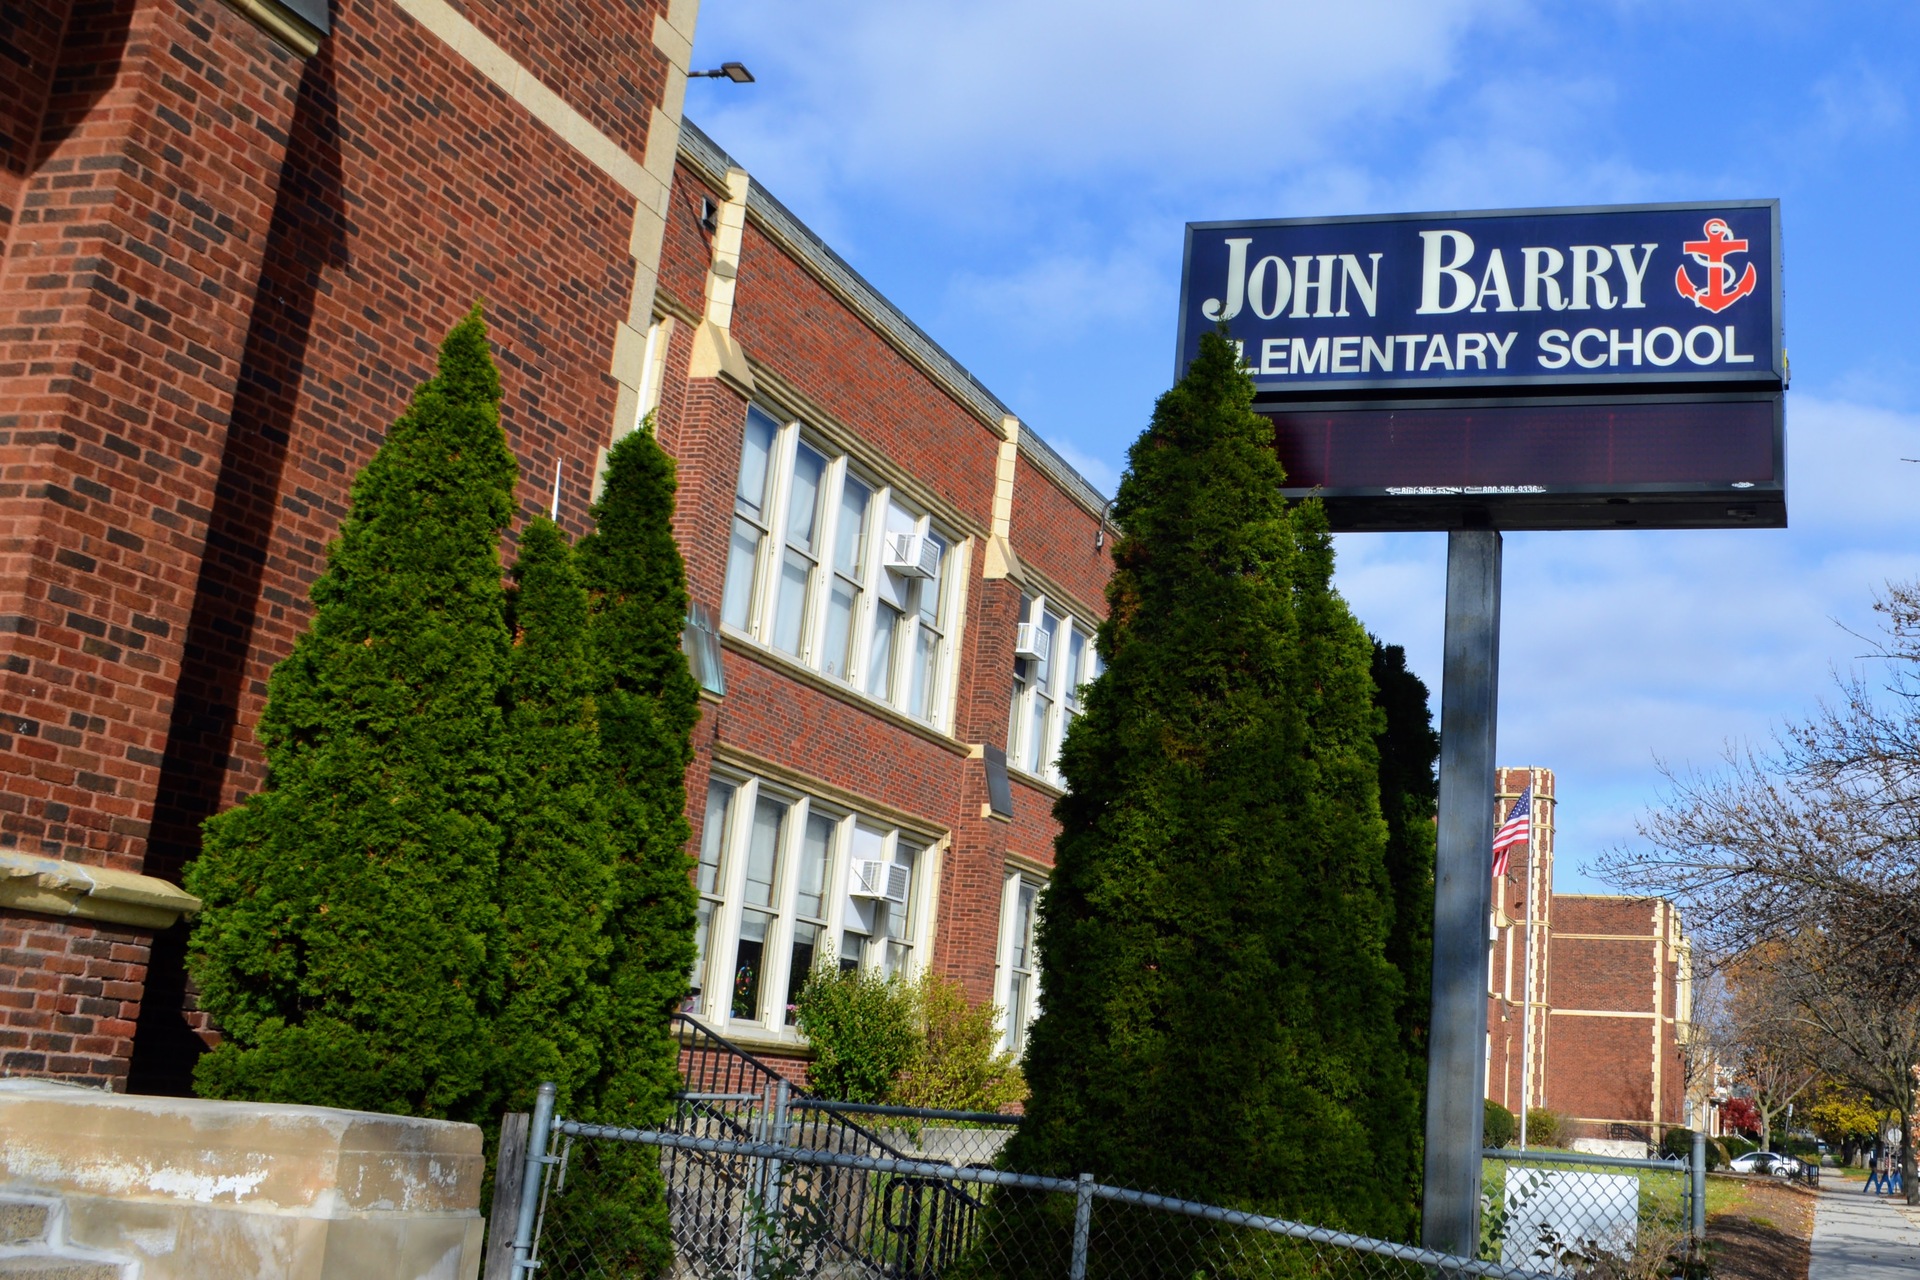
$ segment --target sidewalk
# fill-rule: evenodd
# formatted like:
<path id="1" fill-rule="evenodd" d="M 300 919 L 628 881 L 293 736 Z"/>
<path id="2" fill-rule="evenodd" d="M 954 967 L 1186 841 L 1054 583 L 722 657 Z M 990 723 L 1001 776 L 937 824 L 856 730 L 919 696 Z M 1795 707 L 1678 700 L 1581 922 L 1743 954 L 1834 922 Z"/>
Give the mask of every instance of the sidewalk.
<path id="1" fill-rule="evenodd" d="M 1920 1274 L 1920 1226 L 1903 1212 L 1904 1202 L 1863 1194 L 1858 1183 L 1849 1184 L 1824 1180 L 1816 1209 L 1808 1280 L 1911 1280 Z"/>

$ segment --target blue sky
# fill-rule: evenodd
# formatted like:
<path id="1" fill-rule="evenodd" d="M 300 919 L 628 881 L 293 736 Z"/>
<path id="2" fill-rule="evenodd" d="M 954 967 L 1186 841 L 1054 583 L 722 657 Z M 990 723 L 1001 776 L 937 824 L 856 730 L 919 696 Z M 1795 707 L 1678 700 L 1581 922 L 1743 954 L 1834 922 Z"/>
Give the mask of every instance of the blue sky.
<path id="1" fill-rule="evenodd" d="M 1182 224 L 1194 220 L 1640 201 L 1780 197 L 1790 353 L 1788 531 L 1543 533 L 1507 537 L 1499 740 L 1503 763 L 1548 765 L 1558 772 L 1560 888 L 1604 890 L 1579 870 L 1596 852 L 1625 840 L 1658 791 L 1657 760 L 1699 767 L 1807 709 L 1866 648 L 1873 593 L 1889 579 L 1920 576 L 1920 463 L 1920 390 L 1920 155 L 1916 154 L 1920 5 L 1800 0 L 1744 5 L 1677 0 L 1382 0 L 1144 3 L 1127 0 L 985 0 L 948 4 L 861 0 L 705 0 L 695 50 L 698 65 L 744 60 L 759 83 L 693 82 L 686 112 L 1106 492 L 1171 375 Z M 1364 623 L 1408 652 L 1437 695 L 1445 537 L 1438 535 L 1343 535 L 1338 582 Z"/>

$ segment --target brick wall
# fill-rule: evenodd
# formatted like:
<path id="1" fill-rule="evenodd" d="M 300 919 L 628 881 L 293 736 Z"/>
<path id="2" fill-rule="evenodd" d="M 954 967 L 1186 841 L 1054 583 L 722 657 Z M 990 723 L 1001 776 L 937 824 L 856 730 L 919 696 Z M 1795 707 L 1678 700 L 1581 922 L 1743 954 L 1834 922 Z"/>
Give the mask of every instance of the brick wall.
<path id="1" fill-rule="evenodd" d="M 579 536 L 621 390 L 610 373 L 620 324 L 634 315 L 636 197 L 391 0 L 337 0 L 332 34 L 303 61 L 218 0 L 29 0 L 0 19 L 0 386 L 0 686 L 0 845 L 173 878 L 195 854 L 201 822 L 261 784 L 264 764 L 252 736 L 270 671 L 309 620 L 307 594 L 345 511 L 350 483 L 432 366 L 439 338 L 481 298 L 506 389 L 502 420 L 521 467 L 521 516 L 545 509 L 560 470 L 562 526 Z M 977 744 L 1004 745 L 1020 584 L 983 575 L 1003 430 L 997 416 L 944 384 L 755 220 L 745 232 L 732 332 L 759 370 L 899 474 L 972 540 L 950 735 L 909 728 L 851 693 L 827 693 L 752 646 L 729 646 L 726 698 L 706 700 L 688 792 L 695 825 L 715 749 L 759 755 L 947 833 L 931 962 L 990 999 L 1007 854 L 1051 858 L 1053 793 L 1017 782 L 1012 823 L 980 816 L 988 794 Z M 11 1069 L 124 1080 L 136 1020 L 141 1044 L 172 1043 L 187 1062 L 135 1065 L 147 1088 L 180 1088 L 205 1027 L 181 978 L 182 935 L 8 916 L 1 968 Z M 682 163 L 668 200 L 655 315 L 672 319 L 656 426 L 680 468 L 678 525 L 694 599 L 717 608 L 747 397 L 726 381 L 688 376 L 712 252 L 700 202 L 726 193 Z M 543 8 L 457 0 L 453 7 L 636 162 L 643 157 L 673 76 L 653 38 L 664 0 L 577 0 Z M 1105 569 L 1096 514 L 1023 459 L 1014 488 L 1014 545 L 1034 569 L 1098 612 Z M 108 995 L 55 987 L 66 982 L 118 983 Z"/>
<path id="2" fill-rule="evenodd" d="M 41 1075 L 118 1088 L 126 1077 L 149 955 L 145 930 L 49 918 L 0 908 L 0 1075 Z"/>
<path id="3" fill-rule="evenodd" d="M 174 879 L 196 850 L 200 821 L 259 784 L 263 765 L 252 735 L 268 673 L 309 618 L 306 595 L 345 510 L 349 483 L 432 366 L 439 337 L 476 300 L 483 298 L 507 391 L 502 417 L 520 465 L 523 512 L 543 509 L 564 466 L 563 525 L 582 533 L 593 470 L 614 414 L 613 341 L 633 302 L 635 198 L 390 0 L 340 0 L 318 56 L 301 60 L 219 0 L 32 0 L 0 22 L 0 229 L 0 683 L 0 845 Z M 668 63 L 652 42 L 662 0 L 609 0 L 538 10 L 475 2 L 462 11 L 639 161 L 666 84 Z M 88 1036 L 84 1071 L 66 1054 L 35 1068 L 58 1074 L 125 1076 L 128 1047 Z M 180 1030 L 177 938 L 156 950 L 156 989 L 174 1004 L 158 1023 Z M 10 946 L 0 982 L 32 978 L 38 953 Z M 30 1035 L 56 1035 L 39 1004 L 8 1013 Z"/>

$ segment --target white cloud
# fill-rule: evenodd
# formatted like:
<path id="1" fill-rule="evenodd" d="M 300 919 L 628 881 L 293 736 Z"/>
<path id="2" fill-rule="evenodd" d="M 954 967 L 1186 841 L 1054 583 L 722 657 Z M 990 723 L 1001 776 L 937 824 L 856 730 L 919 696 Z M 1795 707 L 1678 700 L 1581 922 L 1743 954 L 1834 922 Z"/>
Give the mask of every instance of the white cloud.
<path id="1" fill-rule="evenodd" d="M 1517 12 L 1517 0 L 1352 0 L 1335 6 L 1308 0 L 1213 0 L 1174 11 L 1145 0 L 990 0 L 964 5 L 843 0 L 801 6 L 770 0 L 748 0 L 702 13 L 701 56 L 747 57 L 761 80 L 751 93 L 689 108 L 719 121 L 750 167 L 758 161 L 785 183 L 822 168 L 859 183 L 910 183 L 975 202 L 994 200 L 996 183 L 1120 172 L 1157 184 L 1223 180 L 1320 155 L 1337 124 L 1387 117 L 1417 101 L 1451 74 L 1459 44 L 1478 24 Z"/>
<path id="2" fill-rule="evenodd" d="M 1101 458 L 1088 453 L 1065 441 L 1049 438 L 1047 442 L 1065 460 L 1100 492 L 1109 497 L 1117 492 L 1120 477 L 1118 471 Z"/>

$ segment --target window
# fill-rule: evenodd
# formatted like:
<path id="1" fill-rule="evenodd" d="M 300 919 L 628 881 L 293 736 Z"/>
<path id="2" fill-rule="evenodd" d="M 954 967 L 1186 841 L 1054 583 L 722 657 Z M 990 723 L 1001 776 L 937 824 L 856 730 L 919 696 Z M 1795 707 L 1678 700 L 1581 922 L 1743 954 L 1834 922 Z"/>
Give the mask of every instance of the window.
<path id="1" fill-rule="evenodd" d="M 1008 873 L 1003 896 L 999 967 L 1001 972 L 999 1000 L 1004 1010 L 1005 1024 L 1003 1047 L 1017 1057 L 1023 1053 L 1027 1029 L 1039 1012 L 1039 974 L 1034 944 L 1038 898 L 1042 885 L 1031 876 L 1017 871 Z"/>
<path id="2" fill-rule="evenodd" d="M 775 1033 L 793 1024 L 798 994 L 812 968 L 834 956 L 842 968 L 911 977 L 927 926 L 920 903 L 925 844 L 916 836 L 754 777 L 715 774 L 709 785 L 697 876 L 699 895 L 696 956 L 688 1011 L 719 1022 L 753 1024 Z"/>
<path id="3" fill-rule="evenodd" d="M 795 423 L 782 424 L 757 405 L 749 410 L 745 428 L 722 612 L 723 624 L 931 725 L 945 727 L 953 646 L 952 539 L 890 488 L 862 475 L 847 459 Z"/>
<path id="4" fill-rule="evenodd" d="M 1082 710 L 1082 689 L 1098 677 L 1100 669 L 1092 624 L 1061 612 L 1044 597 L 1022 597 L 1021 640 L 1016 650 L 1013 695 L 1008 734 L 1008 756 L 1011 766 L 1059 785 L 1058 754 L 1068 728 Z"/>

